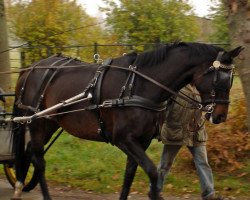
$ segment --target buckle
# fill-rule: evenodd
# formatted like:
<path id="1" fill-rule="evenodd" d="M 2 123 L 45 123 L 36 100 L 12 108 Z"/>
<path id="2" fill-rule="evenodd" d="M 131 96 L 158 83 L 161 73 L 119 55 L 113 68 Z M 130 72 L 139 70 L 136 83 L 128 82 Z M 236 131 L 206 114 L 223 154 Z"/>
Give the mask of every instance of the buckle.
<path id="1" fill-rule="evenodd" d="M 112 105 L 112 100 L 107 100 L 103 101 L 103 103 L 99 106 L 102 107 L 112 107 L 113 103 Z"/>

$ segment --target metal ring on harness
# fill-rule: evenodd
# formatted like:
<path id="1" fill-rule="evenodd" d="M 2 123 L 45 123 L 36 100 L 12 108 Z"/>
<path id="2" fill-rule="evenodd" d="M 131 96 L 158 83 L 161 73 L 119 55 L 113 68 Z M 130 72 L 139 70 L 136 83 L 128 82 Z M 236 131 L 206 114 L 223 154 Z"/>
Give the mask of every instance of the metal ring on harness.
<path id="1" fill-rule="evenodd" d="M 206 112 L 211 114 L 214 110 L 214 104 L 209 104 L 211 105 L 208 105 L 204 108 L 208 111 Z"/>
<path id="2" fill-rule="evenodd" d="M 99 54 L 94 54 L 94 56 L 93 56 L 95 61 L 99 64 L 103 64 L 103 60 L 101 59 Z"/>
<path id="3" fill-rule="evenodd" d="M 198 109 L 201 110 L 203 109 L 203 106 L 200 102 L 198 105 Z"/>

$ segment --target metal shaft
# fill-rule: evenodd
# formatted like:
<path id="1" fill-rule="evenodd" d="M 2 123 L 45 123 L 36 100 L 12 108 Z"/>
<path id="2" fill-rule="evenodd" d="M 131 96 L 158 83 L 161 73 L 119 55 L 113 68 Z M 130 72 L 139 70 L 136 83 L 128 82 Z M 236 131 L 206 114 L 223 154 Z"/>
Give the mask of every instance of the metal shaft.
<path id="1" fill-rule="evenodd" d="M 31 122 L 31 120 L 35 119 L 35 118 L 43 116 L 48 114 L 56 110 L 65 106 L 70 103 L 73 103 L 75 101 L 79 100 L 79 99 L 84 97 L 85 96 L 85 92 L 83 92 L 79 94 L 62 102 L 55 105 L 40 112 L 36 113 L 35 114 L 31 116 L 15 117 L 11 119 L 6 119 L 6 121 L 21 122 L 25 123 L 26 122 Z M 83 100 L 88 100 L 92 98 L 92 94 L 90 93 L 88 93 L 88 96 Z"/>

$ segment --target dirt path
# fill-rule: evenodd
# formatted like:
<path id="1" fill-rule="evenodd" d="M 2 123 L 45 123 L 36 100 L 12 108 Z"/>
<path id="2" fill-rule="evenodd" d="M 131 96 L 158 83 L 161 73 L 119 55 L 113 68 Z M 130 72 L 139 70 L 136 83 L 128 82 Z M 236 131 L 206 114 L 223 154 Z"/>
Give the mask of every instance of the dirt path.
<path id="1" fill-rule="evenodd" d="M 119 199 L 119 194 L 99 194 L 85 191 L 77 189 L 74 189 L 58 185 L 49 188 L 51 195 L 53 200 L 114 200 Z M 7 181 L 3 179 L 0 179 L 0 200 L 10 200 L 13 194 L 13 190 Z M 23 193 L 23 200 L 42 200 L 41 192 L 40 191 L 38 186 L 34 190 L 28 193 Z M 200 198 L 196 196 L 191 196 L 190 194 L 186 194 L 178 197 L 172 197 L 168 195 L 164 195 L 164 199 L 167 200 L 183 200 L 187 199 L 194 200 L 200 200 Z M 132 193 L 129 197 L 130 200 L 148 200 L 148 197 L 144 195 L 140 194 L 134 194 Z M 243 200 L 250 200 L 250 196 L 249 198 L 237 198 L 233 197 L 235 198 L 230 198 L 228 199 Z"/>
<path id="2" fill-rule="evenodd" d="M 77 200 L 75 199 L 82 200 L 112 200 L 119 199 L 119 194 L 100 194 L 89 192 L 83 191 L 78 189 L 74 189 L 62 186 L 54 186 L 49 188 L 53 200 Z M 10 200 L 13 194 L 13 190 L 12 188 L 6 180 L 2 179 L 0 179 L 0 200 Z M 34 190 L 28 193 L 23 193 L 23 200 L 42 200 L 42 198 L 39 187 L 36 187 Z M 148 200 L 148 197 L 144 195 L 138 194 L 131 194 L 129 198 L 129 199 L 134 200 Z M 185 197 L 170 197 L 164 199 L 171 200 L 190 199 L 187 195 L 185 199 Z M 195 197 L 190 198 L 193 200 L 199 200 L 199 198 Z"/>

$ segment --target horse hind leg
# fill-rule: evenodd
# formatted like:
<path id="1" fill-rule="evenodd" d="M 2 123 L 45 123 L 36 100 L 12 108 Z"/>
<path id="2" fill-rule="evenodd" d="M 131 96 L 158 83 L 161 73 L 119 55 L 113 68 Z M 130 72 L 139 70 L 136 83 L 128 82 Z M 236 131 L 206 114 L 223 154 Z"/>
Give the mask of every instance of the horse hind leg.
<path id="1" fill-rule="evenodd" d="M 30 127 L 31 139 L 32 158 L 32 162 L 34 166 L 37 171 L 37 173 L 40 185 L 43 197 L 44 200 L 51 200 L 51 198 L 49 192 L 48 187 L 45 176 L 45 169 L 46 163 L 44 157 L 44 146 L 49 139 L 50 139 L 54 132 L 58 129 L 58 125 L 55 122 L 47 120 L 37 120 L 36 123 L 31 123 Z"/>
<path id="2" fill-rule="evenodd" d="M 160 192 L 157 189 L 157 182 L 158 178 L 157 169 L 156 167 L 150 158 L 146 155 L 145 150 L 141 144 L 134 139 L 130 139 L 117 146 L 125 153 L 129 156 L 131 156 L 138 165 L 142 167 L 142 168 L 148 176 L 150 180 L 150 185 L 149 198 L 152 200 L 162 200 L 164 199 L 160 196 Z M 126 189 L 123 188 L 124 196 L 120 196 L 125 200 L 126 199 L 125 194 Z M 131 182 L 132 184 L 132 180 L 130 180 Z M 151 140 L 149 143 L 150 144 Z"/>
<path id="3" fill-rule="evenodd" d="M 48 189 L 47 183 L 45 177 L 45 162 L 43 150 L 43 146 L 35 146 L 37 147 L 33 148 L 33 153 L 32 160 L 33 164 L 36 169 L 38 173 L 37 173 L 39 180 L 40 185 L 44 200 L 51 200 L 51 198 Z"/>

